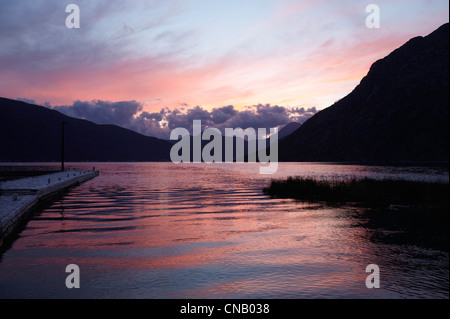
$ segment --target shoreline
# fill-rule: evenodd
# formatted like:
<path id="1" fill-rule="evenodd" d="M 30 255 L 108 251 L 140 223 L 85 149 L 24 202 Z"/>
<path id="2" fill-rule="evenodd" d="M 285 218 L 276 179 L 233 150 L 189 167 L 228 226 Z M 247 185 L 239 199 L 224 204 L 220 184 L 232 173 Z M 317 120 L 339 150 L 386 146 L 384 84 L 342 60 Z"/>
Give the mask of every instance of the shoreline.
<path id="1" fill-rule="evenodd" d="M 0 182 L 0 248 L 32 213 L 36 207 L 46 201 L 50 198 L 66 190 L 78 185 L 99 175 L 99 170 L 85 171 L 78 171 L 72 170 L 24 178 Z"/>

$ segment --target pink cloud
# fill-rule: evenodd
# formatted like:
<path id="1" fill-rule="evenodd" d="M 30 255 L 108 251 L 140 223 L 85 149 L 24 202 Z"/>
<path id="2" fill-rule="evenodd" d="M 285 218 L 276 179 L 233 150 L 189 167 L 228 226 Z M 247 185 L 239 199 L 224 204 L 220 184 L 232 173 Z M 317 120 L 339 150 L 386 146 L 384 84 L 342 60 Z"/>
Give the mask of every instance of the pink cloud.
<path id="1" fill-rule="evenodd" d="M 411 20 L 394 23 L 377 31 L 364 28 L 364 5 L 330 4 L 318 1 L 288 1 L 271 4 L 273 14 L 255 20 L 247 30 L 243 28 L 229 41 L 230 47 L 218 52 L 214 51 L 215 45 L 222 45 L 221 40 L 208 37 L 212 42 L 198 44 L 209 20 L 203 20 L 197 24 L 198 15 L 189 19 L 191 28 L 186 30 L 158 29 L 161 25 L 171 25 L 174 16 L 183 10 L 173 7 L 152 22 L 147 22 L 144 16 L 136 15 L 137 20 L 121 21 L 119 12 L 125 8 L 125 4 L 117 4 L 112 8 L 102 11 L 100 7 L 95 7 L 99 26 L 114 13 L 114 22 L 120 22 L 117 28 L 106 35 L 89 33 L 94 29 L 82 29 L 80 34 L 62 32 L 57 36 L 51 33 L 43 36 L 40 45 L 27 45 L 32 37 L 26 35 L 29 31 L 34 37 L 38 32 L 16 23 L 11 17 L 10 25 L 20 28 L 20 40 L 11 49 L 0 51 L 0 96 L 15 98 L 20 97 L 33 99 L 42 104 L 47 101 L 54 105 L 72 104 L 74 100 L 139 101 L 145 105 L 144 109 L 150 111 L 158 110 L 162 107 L 175 107 L 181 103 L 211 108 L 231 104 L 237 107 L 261 103 L 324 108 L 351 91 L 368 71 L 371 64 L 401 45 L 410 38 L 421 34 L 418 29 L 432 31 L 431 24 L 418 26 Z M 137 32 L 123 32 L 124 25 L 132 28 Z M 86 22 L 96 26 L 96 20 L 92 18 Z M 159 47 L 154 50 L 146 41 Z M 13 37 L 7 36 L 11 43 L 15 43 Z M 77 45 L 69 46 L 75 38 Z M 141 7 L 142 11 L 147 6 L 141 3 Z"/>

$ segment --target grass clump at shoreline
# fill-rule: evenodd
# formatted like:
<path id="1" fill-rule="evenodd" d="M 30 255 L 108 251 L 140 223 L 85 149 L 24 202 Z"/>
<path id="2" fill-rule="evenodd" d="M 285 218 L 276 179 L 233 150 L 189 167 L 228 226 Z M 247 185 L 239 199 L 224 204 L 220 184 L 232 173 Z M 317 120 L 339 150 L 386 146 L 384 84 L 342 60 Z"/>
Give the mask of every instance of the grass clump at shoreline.
<path id="1" fill-rule="evenodd" d="M 273 180 L 268 188 L 264 188 L 264 193 L 275 197 L 286 198 L 292 198 L 311 201 L 342 202 L 366 202 L 374 204 L 432 204 L 448 206 L 449 202 L 449 183 L 417 181 L 394 179 L 376 179 L 370 178 L 342 180 L 321 180 L 305 177 L 290 177 L 285 180 Z"/>

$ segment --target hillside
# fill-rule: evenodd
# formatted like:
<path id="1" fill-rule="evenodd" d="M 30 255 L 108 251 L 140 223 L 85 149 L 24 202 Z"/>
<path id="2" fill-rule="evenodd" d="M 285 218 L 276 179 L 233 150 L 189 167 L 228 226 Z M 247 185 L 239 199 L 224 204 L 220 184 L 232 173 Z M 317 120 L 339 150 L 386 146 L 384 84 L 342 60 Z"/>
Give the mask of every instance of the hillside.
<path id="1" fill-rule="evenodd" d="M 348 95 L 329 107 L 319 112 L 303 124 L 299 129 L 280 141 L 280 161 L 340 161 L 363 162 L 448 162 L 449 158 L 449 26 L 448 22 L 426 37 L 415 37 L 386 57 L 375 62 L 357 87 Z"/>
<path id="2" fill-rule="evenodd" d="M 159 139 L 142 135 L 130 130 L 113 125 L 98 125 L 88 121 L 69 117 L 51 109 L 14 100 L 0 98 L 0 161 L 4 162 L 27 161 L 61 161 L 61 123 L 66 121 L 65 130 L 65 161 L 168 161 L 170 152 L 171 144 Z"/>

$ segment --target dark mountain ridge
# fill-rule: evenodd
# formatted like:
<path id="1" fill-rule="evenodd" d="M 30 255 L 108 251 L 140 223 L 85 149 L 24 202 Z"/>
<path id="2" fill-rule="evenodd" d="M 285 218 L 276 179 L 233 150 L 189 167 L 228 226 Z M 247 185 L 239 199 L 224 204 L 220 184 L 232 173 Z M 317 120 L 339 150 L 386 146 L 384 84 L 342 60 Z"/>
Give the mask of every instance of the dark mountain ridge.
<path id="1" fill-rule="evenodd" d="M 278 133 L 278 138 L 281 139 L 289 135 L 299 128 L 302 124 L 297 122 L 290 122 L 280 129 Z"/>
<path id="2" fill-rule="evenodd" d="M 65 129 L 65 161 L 168 161 L 170 152 L 171 144 L 165 141 L 152 137 L 145 136 L 130 130 L 114 125 L 99 125 L 85 120 L 73 118 L 51 109 L 10 99 L 0 98 L 0 161 L 4 162 L 55 161 L 61 161 L 61 130 L 62 122 L 66 122 Z"/>
<path id="3" fill-rule="evenodd" d="M 331 106 L 319 112 L 303 124 L 299 129 L 280 141 L 280 161 L 371 162 L 448 162 L 449 157 L 449 25 L 448 22 L 426 37 L 415 37 L 386 57 L 375 62 L 357 87 L 348 95 Z"/>

